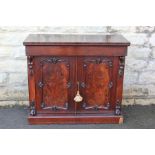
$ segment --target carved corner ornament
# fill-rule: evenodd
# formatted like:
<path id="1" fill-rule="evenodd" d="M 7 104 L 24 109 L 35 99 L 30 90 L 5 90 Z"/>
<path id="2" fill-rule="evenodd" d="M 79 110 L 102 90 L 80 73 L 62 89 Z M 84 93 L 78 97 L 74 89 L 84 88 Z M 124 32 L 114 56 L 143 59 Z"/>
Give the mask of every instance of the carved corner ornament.
<path id="1" fill-rule="evenodd" d="M 122 77 L 124 73 L 125 59 L 125 57 L 121 56 L 119 58 L 119 76 Z"/>
<path id="2" fill-rule="evenodd" d="M 35 116 L 36 114 L 35 102 L 33 101 L 31 101 L 30 104 L 30 115 Z"/>
<path id="3" fill-rule="evenodd" d="M 32 56 L 28 56 L 28 66 L 29 72 L 32 77 L 33 74 L 33 57 Z"/>
<path id="4" fill-rule="evenodd" d="M 121 109 L 121 104 L 119 100 L 117 100 L 115 108 L 115 115 L 121 115 L 122 114 Z"/>

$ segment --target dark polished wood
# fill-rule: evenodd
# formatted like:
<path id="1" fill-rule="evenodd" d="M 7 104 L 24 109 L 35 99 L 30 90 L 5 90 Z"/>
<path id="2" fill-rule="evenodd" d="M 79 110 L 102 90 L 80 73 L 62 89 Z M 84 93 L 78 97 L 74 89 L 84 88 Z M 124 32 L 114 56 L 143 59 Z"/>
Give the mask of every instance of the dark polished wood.
<path id="1" fill-rule="evenodd" d="M 24 44 L 25 45 L 59 45 L 57 46 L 64 45 L 99 45 L 123 45 L 128 46 L 130 43 L 121 35 L 96 35 L 88 34 L 90 35 L 78 34 L 51 34 L 31 34 L 25 39 Z"/>
<path id="2" fill-rule="evenodd" d="M 84 115 L 53 115 L 45 115 L 29 116 L 28 119 L 29 123 L 32 124 L 93 124 L 104 124 L 102 123 L 111 124 L 119 124 L 123 123 L 123 116 L 105 115 L 97 115 L 99 114 L 91 115 L 88 114 Z"/>
<path id="3" fill-rule="evenodd" d="M 30 115 L 28 118 L 30 124 L 39 124 L 62 123 L 123 123 L 123 118 L 121 108 L 123 85 L 123 81 L 125 62 L 125 57 L 127 54 L 127 48 L 130 44 L 123 36 L 119 35 L 71 35 L 49 34 L 34 34 L 28 36 L 28 38 L 23 42 L 26 47 L 26 54 L 28 58 L 28 71 L 29 91 L 30 111 Z"/>
<path id="4" fill-rule="evenodd" d="M 52 56 L 50 55 L 57 56 L 63 56 L 61 55 L 70 56 L 100 56 L 126 56 L 127 54 L 127 47 L 125 46 L 105 46 L 87 45 L 75 46 L 71 45 L 57 46 L 39 46 L 39 50 L 38 51 L 38 46 L 33 46 L 29 45 L 31 46 L 26 46 L 26 55 L 41 56 Z"/>

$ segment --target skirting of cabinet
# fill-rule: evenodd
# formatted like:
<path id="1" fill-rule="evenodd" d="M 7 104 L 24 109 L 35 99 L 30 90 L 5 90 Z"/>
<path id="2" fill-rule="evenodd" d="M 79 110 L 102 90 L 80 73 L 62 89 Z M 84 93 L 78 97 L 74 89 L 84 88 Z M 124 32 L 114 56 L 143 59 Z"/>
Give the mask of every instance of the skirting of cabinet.
<path id="1" fill-rule="evenodd" d="M 121 115 L 117 116 L 111 115 L 90 115 L 86 114 L 80 115 L 81 114 L 73 115 L 52 115 L 40 115 L 42 114 L 34 116 L 29 116 L 28 119 L 29 124 L 104 124 L 104 123 L 108 124 L 110 123 L 115 124 L 119 124 L 123 123 L 123 116 Z"/>

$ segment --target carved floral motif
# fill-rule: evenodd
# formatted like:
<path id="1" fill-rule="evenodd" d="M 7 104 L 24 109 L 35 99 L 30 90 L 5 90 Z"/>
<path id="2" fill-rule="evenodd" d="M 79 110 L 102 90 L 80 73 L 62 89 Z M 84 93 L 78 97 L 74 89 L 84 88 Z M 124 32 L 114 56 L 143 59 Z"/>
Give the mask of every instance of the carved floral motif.
<path id="1" fill-rule="evenodd" d="M 33 101 L 31 101 L 30 104 L 30 115 L 35 116 L 36 114 L 35 102 Z"/>
<path id="2" fill-rule="evenodd" d="M 63 62 L 65 61 L 57 57 L 44 57 L 46 58 L 41 58 L 40 64 L 41 63 L 45 62 L 48 63 L 57 64 L 59 62 Z"/>
<path id="3" fill-rule="evenodd" d="M 28 56 L 28 66 L 29 72 L 32 77 L 33 74 L 33 57 L 32 56 Z"/>

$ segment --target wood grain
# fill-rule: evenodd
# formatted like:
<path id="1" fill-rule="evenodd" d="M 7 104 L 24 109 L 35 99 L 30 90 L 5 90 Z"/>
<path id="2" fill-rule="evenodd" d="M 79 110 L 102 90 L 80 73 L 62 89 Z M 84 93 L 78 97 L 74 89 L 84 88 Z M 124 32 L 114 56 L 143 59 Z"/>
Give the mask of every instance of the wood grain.
<path id="1" fill-rule="evenodd" d="M 68 93 L 67 84 L 69 80 L 69 71 L 66 65 L 62 63 L 56 64 L 49 64 L 45 63 L 43 67 L 43 84 L 44 82 L 43 91 L 43 102 L 46 103 L 47 106 L 56 105 L 60 106 L 64 106 L 65 103 L 68 102 Z"/>
<path id="2" fill-rule="evenodd" d="M 60 45 L 77 45 L 75 46 L 82 45 L 111 45 L 109 46 L 118 45 L 123 45 L 127 46 L 131 44 L 121 35 L 112 35 L 92 34 L 51 34 L 31 34 L 25 39 L 24 44 L 25 45 Z"/>
<path id="3" fill-rule="evenodd" d="M 64 56 L 62 55 L 69 56 L 104 56 L 126 56 L 127 54 L 127 47 L 125 46 L 104 46 L 102 45 L 96 46 L 91 45 L 87 46 L 89 45 L 82 46 L 84 45 L 79 46 L 67 45 L 60 46 L 56 45 L 52 46 L 48 45 L 50 46 L 39 45 L 41 46 L 26 46 L 26 55 L 41 56 L 51 56 L 49 55 L 58 56 Z"/>
<path id="4" fill-rule="evenodd" d="M 69 114 L 71 115 L 43 115 L 33 116 L 35 117 L 29 116 L 28 118 L 29 124 L 104 124 L 102 123 L 111 124 L 121 124 L 123 119 L 123 116 L 105 115 L 87 115 L 73 115 Z"/>
<path id="5" fill-rule="evenodd" d="M 108 85 L 110 81 L 109 70 L 109 69 L 106 64 L 89 64 L 86 75 L 86 88 L 85 92 L 86 92 L 85 96 L 86 98 L 86 102 L 91 106 L 97 104 L 101 105 L 107 103 L 108 103 L 109 93 L 109 89 Z"/>

